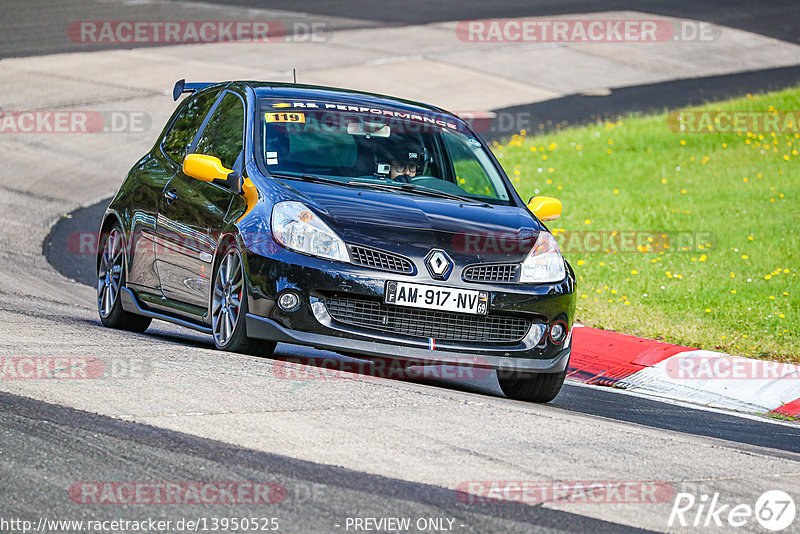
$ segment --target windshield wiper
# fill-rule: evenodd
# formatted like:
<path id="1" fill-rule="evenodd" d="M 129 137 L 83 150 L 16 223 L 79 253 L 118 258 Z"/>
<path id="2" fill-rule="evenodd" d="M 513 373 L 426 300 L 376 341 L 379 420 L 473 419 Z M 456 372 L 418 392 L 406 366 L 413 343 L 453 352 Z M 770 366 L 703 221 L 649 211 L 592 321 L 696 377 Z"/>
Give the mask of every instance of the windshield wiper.
<path id="1" fill-rule="evenodd" d="M 335 185 L 348 186 L 349 183 L 333 179 L 326 178 L 311 174 L 277 173 L 270 173 L 270 176 L 274 177 L 318 183 L 332 184 Z"/>
<path id="2" fill-rule="evenodd" d="M 407 183 L 399 183 L 397 184 L 351 181 L 350 184 L 364 185 L 378 189 L 398 191 L 405 191 L 427 196 L 456 200 L 460 202 L 487 207 L 493 207 L 489 204 L 478 200 L 472 199 L 454 194 L 441 191 L 433 188 Z"/>
<path id="3" fill-rule="evenodd" d="M 395 191 L 404 191 L 432 197 L 443 198 L 473 205 L 492 208 L 491 204 L 477 200 L 441 191 L 436 189 L 409 183 L 399 183 L 395 184 L 371 182 L 357 180 L 343 181 L 327 178 L 307 173 L 303 174 L 297 173 L 270 173 L 271 176 L 282 178 L 335 185 L 353 187 L 369 187 L 377 189 Z"/>

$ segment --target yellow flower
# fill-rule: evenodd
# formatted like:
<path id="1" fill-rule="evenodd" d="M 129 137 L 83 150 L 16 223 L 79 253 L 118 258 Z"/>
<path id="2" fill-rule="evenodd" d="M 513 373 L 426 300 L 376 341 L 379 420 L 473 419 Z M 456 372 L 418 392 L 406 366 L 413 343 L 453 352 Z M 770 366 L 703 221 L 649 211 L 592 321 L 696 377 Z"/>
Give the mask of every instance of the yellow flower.
<path id="1" fill-rule="evenodd" d="M 681 194 L 687 194 L 687 190 L 683 189 L 681 190 Z"/>
<path id="2" fill-rule="evenodd" d="M 737 292 L 738 291 L 734 289 L 732 290 L 731 291 L 732 294 L 736 294 Z"/>
<path id="3" fill-rule="evenodd" d="M 777 316 L 780 318 L 785 318 L 785 314 L 782 314 L 782 313 Z"/>
<path id="4" fill-rule="evenodd" d="M 551 142 L 548 148 L 551 151 L 555 150 L 557 148 L 557 144 L 555 142 Z"/>
<path id="5" fill-rule="evenodd" d="M 742 259 L 746 260 L 748 259 L 748 255 L 745 254 L 745 255 L 740 256 L 742 257 Z"/>
<path id="6" fill-rule="evenodd" d="M 619 190 L 618 189 L 614 189 L 614 194 L 619 194 Z"/>
<path id="7" fill-rule="evenodd" d="M 661 182 L 663 183 L 661 184 L 665 184 L 667 183 L 667 179 L 666 178 L 662 178 Z"/>
<path id="8" fill-rule="evenodd" d="M 583 260 L 578 260 L 577 263 L 578 266 L 584 265 L 585 263 L 585 261 Z"/>
<path id="9" fill-rule="evenodd" d="M 753 241 L 754 239 L 754 238 L 751 234 L 749 237 L 748 235 L 748 240 Z"/>
<path id="10" fill-rule="evenodd" d="M 586 219 L 585 222 L 586 226 L 587 225 L 591 224 L 591 220 L 590 219 Z"/>
<path id="11" fill-rule="evenodd" d="M 706 313 L 710 313 L 711 311 L 711 309 L 710 308 L 706 308 L 705 311 Z"/>

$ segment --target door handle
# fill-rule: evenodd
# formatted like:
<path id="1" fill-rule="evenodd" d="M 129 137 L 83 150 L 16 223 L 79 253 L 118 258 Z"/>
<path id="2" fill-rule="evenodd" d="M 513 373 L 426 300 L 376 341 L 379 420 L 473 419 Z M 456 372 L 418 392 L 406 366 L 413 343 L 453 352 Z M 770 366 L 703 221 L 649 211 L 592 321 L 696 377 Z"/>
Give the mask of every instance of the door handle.
<path id="1" fill-rule="evenodd" d="M 175 190 L 171 190 L 164 193 L 164 197 L 167 205 L 171 205 L 177 198 L 178 196 Z"/>

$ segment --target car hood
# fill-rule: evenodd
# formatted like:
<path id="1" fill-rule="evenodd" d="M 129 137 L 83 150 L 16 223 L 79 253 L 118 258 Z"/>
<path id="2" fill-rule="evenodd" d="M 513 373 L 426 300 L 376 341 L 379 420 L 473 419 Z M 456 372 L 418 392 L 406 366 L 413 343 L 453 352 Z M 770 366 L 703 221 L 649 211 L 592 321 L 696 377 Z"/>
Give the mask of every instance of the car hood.
<path id="1" fill-rule="evenodd" d="M 297 195 L 301 201 L 319 213 L 334 230 L 348 243 L 366 245 L 414 257 L 424 257 L 433 248 L 440 248 L 448 252 L 457 263 L 496 262 L 519 262 L 526 256 L 534 244 L 540 230 L 538 223 L 527 210 L 514 206 L 484 206 L 407 193 L 398 193 L 306 182 L 285 181 L 285 185 Z"/>

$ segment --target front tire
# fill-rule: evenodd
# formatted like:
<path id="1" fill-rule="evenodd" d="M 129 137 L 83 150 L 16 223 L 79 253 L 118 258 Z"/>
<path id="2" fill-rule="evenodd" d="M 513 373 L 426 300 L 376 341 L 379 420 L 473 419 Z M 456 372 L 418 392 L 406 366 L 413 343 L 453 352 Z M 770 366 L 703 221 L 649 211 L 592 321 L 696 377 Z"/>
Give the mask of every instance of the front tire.
<path id="1" fill-rule="evenodd" d="M 97 282 L 97 302 L 99 315 L 103 325 L 110 328 L 126 330 L 139 333 L 145 332 L 153 319 L 124 311 L 119 296 L 121 291 L 125 286 L 125 249 L 123 232 L 119 224 L 115 224 L 110 231 L 101 233 L 100 249 L 101 253 L 98 258 Z"/>
<path id="2" fill-rule="evenodd" d="M 567 373 L 566 369 L 565 371 L 558 373 L 535 374 L 533 373 L 497 371 L 498 379 L 501 389 L 507 397 L 516 400 L 540 403 L 548 402 L 554 399 L 560 391 Z"/>
<path id="3" fill-rule="evenodd" d="M 235 244 L 231 244 L 224 251 L 218 263 L 215 274 L 211 300 L 212 332 L 215 345 L 218 349 L 258 356 L 271 356 L 277 343 L 268 341 L 248 338 L 246 334 L 245 318 L 248 312 L 247 296 L 243 264 L 241 256 Z"/>

